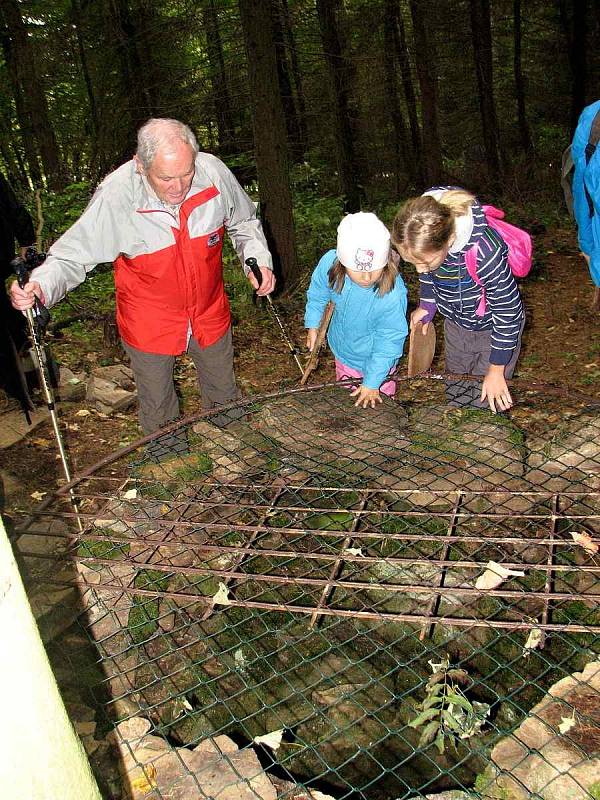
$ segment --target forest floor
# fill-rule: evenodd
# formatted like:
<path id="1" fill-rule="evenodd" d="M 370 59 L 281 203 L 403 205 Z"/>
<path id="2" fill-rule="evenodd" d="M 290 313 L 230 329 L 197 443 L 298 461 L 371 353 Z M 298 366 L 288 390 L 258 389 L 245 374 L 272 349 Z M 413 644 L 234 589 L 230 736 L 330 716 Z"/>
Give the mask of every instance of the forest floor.
<path id="1" fill-rule="evenodd" d="M 577 248 L 573 227 L 566 223 L 535 236 L 535 267 L 521 286 L 527 310 L 527 320 L 520 359 L 515 376 L 523 382 L 532 381 L 554 384 L 564 390 L 576 390 L 600 402 L 600 312 L 590 310 L 593 288 L 586 265 Z M 238 383 L 244 395 L 256 395 L 294 386 L 299 380 L 299 371 L 266 306 L 255 308 L 248 303 L 249 312 L 234 317 L 234 335 Z M 31 509 L 61 482 L 62 474 L 50 419 L 45 419 L 13 444 L 0 450 L 0 488 L 3 479 L 5 489 L 0 494 L 0 508 L 10 528 L 11 511 Z M 84 400 L 77 403 L 60 403 L 58 411 L 72 473 L 80 472 L 137 438 L 139 434 L 135 407 L 109 416 L 99 413 Z M 77 371 L 84 369 L 88 373 L 95 365 L 118 362 L 122 354 L 114 349 L 103 349 L 101 329 L 83 338 L 67 331 L 51 345 L 57 362 Z M 303 352 L 305 339 L 303 324 L 304 291 L 300 290 L 290 297 L 275 299 L 275 305 L 292 338 Z M 176 379 L 184 415 L 190 415 L 200 410 L 193 365 L 186 357 L 177 360 Z M 321 383 L 335 378 L 330 354 L 323 353 L 312 382 Z M 18 408 L 10 401 L 0 412 L 0 428 Z M 416 279 L 411 273 L 406 278 L 411 299 L 416 297 Z M 443 369 L 442 353 L 438 351 L 432 369 Z M 556 418 L 560 419 L 561 398 L 556 396 Z M 400 363 L 400 375 L 406 374 L 406 357 Z M 44 408 L 43 398 L 37 397 L 38 407 Z M 516 388 L 512 394 L 518 405 L 518 392 Z M 438 327 L 438 343 L 443 340 Z"/>

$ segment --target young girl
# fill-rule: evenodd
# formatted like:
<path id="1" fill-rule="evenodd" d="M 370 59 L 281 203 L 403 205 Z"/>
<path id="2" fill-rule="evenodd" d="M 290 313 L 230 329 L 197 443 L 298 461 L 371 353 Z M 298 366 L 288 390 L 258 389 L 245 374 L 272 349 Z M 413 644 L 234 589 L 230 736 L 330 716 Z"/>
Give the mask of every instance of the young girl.
<path id="1" fill-rule="evenodd" d="M 402 353 L 405 339 L 408 331 L 406 319 L 407 297 L 406 289 L 391 251 L 389 231 L 374 213 L 359 212 L 347 215 L 338 226 L 337 247 L 324 254 L 315 269 L 308 290 L 304 326 L 308 328 L 307 347 L 312 351 L 323 312 L 330 299 L 336 304 L 327 335 L 328 343 L 334 354 L 337 380 L 347 377 L 362 378 L 362 383 L 350 393 L 356 398 L 355 406 L 372 407 L 383 401 L 379 392 L 392 397 L 397 385 L 389 377 Z"/>
<path id="2" fill-rule="evenodd" d="M 424 334 L 437 309 L 444 317 L 446 371 L 484 376 L 481 389 L 466 381 L 447 383 L 448 396 L 451 404 L 485 407 L 486 401 L 493 412 L 507 410 L 513 403 L 506 381 L 513 373 L 520 350 L 524 318 L 524 311 L 518 287 L 508 264 L 508 249 L 499 234 L 488 226 L 482 208 L 473 195 L 461 189 L 438 187 L 405 202 L 396 215 L 392 228 L 392 241 L 403 259 L 413 264 L 419 274 L 420 292 L 420 305 L 411 315 L 411 328 L 422 322 Z M 465 254 L 474 244 L 478 244 L 477 257 L 477 275 L 483 286 L 477 285 L 467 272 Z M 482 286 L 485 291 L 485 312 L 482 317 L 476 314 L 482 295 Z"/>

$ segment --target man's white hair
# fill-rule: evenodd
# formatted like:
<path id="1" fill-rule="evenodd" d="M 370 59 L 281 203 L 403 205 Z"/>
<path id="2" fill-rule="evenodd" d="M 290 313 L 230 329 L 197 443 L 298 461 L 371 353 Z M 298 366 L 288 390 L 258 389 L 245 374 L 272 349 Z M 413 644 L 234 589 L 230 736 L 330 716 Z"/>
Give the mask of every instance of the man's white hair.
<path id="1" fill-rule="evenodd" d="M 146 169 L 150 166 L 159 149 L 165 149 L 168 153 L 176 143 L 183 142 L 190 145 L 195 155 L 199 152 L 199 148 L 195 135 L 188 126 L 178 120 L 167 118 L 151 118 L 138 130 L 136 155 Z"/>

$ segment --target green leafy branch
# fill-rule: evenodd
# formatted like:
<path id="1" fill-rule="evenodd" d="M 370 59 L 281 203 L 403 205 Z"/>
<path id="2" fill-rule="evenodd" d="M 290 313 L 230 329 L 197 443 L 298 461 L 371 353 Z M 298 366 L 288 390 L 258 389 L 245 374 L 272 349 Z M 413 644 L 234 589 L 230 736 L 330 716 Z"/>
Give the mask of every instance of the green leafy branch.
<path id="1" fill-rule="evenodd" d="M 421 749 L 434 742 L 440 754 L 444 754 L 446 739 L 455 742 L 460 739 L 469 738 L 479 733 L 490 711 L 490 707 L 487 703 L 471 702 L 460 687 L 470 684 L 470 678 L 465 670 L 451 667 L 448 656 L 443 661 L 436 663 L 429 661 L 433 673 L 427 682 L 425 689 L 425 697 L 415 718 L 408 723 L 411 728 L 423 728 L 418 744 Z"/>

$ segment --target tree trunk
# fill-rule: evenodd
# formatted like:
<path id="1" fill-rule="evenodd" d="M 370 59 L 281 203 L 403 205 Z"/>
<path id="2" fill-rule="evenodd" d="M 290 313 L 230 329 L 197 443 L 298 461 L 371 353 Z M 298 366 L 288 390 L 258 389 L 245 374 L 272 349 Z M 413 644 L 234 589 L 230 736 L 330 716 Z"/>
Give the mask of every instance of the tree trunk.
<path id="1" fill-rule="evenodd" d="M 230 155 L 236 151 L 235 140 L 235 124 L 232 111 L 233 107 L 229 91 L 219 25 L 218 13 L 214 0 L 204 0 L 202 7 L 202 15 L 205 31 L 205 39 L 210 67 L 210 76 L 213 92 L 215 117 L 220 145 L 217 151 L 223 155 Z"/>
<path id="2" fill-rule="evenodd" d="M 489 0 L 470 0 L 471 22 L 471 29 L 478 89 L 478 95 L 482 126 L 484 145 L 490 182 L 495 191 L 499 188 L 501 181 L 500 148 L 500 138 L 494 98 L 492 48 L 490 9 Z"/>
<path id="3" fill-rule="evenodd" d="M 572 4 L 572 18 L 569 17 L 567 0 L 559 0 L 559 16 L 567 44 L 567 48 L 572 77 L 572 88 L 570 118 L 571 137 L 574 133 L 579 116 L 585 105 L 587 94 L 586 30 L 586 3 L 581 0 L 574 0 Z"/>
<path id="4" fill-rule="evenodd" d="M 427 9 L 423 7 L 423 0 L 410 0 L 410 6 L 416 52 L 416 66 L 421 95 L 423 142 L 423 161 L 425 181 L 429 186 L 441 182 L 443 173 L 441 147 L 437 111 L 437 84 L 435 60 L 432 43 L 428 38 L 426 25 Z"/>
<path id="5" fill-rule="evenodd" d="M 37 147 L 48 184 L 51 189 L 61 189 L 65 184 L 58 145 L 50 120 L 46 97 L 37 70 L 33 46 L 28 34 L 17 0 L 0 0 L 0 13 L 5 31 L 3 38 L 3 44 L 12 79 L 16 106 L 32 181 L 39 185 L 41 181 L 34 146 L 26 140 L 31 136 Z"/>
<path id="6" fill-rule="evenodd" d="M 339 172 L 341 180 L 341 188 L 345 198 L 344 207 L 347 212 L 355 212 L 360 210 L 363 195 L 354 145 L 353 133 L 351 129 L 348 98 L 348 65 L 342 54 L 335 13 L 340 4 L 338 0 L 316 0 L 320 31 L 325 60 L 329 71 L 332 89 L 332 102 L 334 110 L 335 128 Z"/>
<path id="7" fill-rule="evenodd" d="M 385 92 L 389 108 L 388 120 L 391 126 L 394 155 L 395 190 L 396 196 L 400 197 L 401 189 L 400 173 L 403 167 L 410 180 L 414 183 L 415 172 L 414 167 L 414 159 L 409 152 L 407 140 L 407 133 L 396 85 L 397 52 L 394 43 L 394 28 L 397 23 L 395 18 L 397 7 L 395 0 L 385 0 L 384 7 L 384 51 L 387 55 L 384 59 L 384 74 Z"/>
<path id="8" fill-rule="evenodd" d="M 32 185 L 42 186 L 42 174 L 39 161 L 39 156 L 31 127 L 31 121 L 25 107 L 22 88 L 20 84 L 13 56 L 13 47 L 6 31 L 1 34 L 2 48 L 10 80 L 13 96 L 15 103 L 16 116 L 19 126 L 27 175 Z M 19 150 L 13 138 L 13 144 L 15 151 Z"/>
<path id="9" fill-rule="evenodd" d="M 529 165 L 532 166 L 531 161 L 534 155 L 534 149 L 526 114 L 525 107 L 525 92 L 524 79 L 522 69 L 522 33 L 521 0 L 514 0 L 513 7 L 514 33 L 514 75 L 517 105 L 517 113 L 519 133 L 522 151 L 527 155 Z"/>
<path id="10" fill-rule="evenodd" d="M 248 61 L 248 69 L 251 89 L 256 159 L 261 202 L 261 219 L 275 263 L 276 273 L 282 276 L 284 285 L 292 284 L 299 276 L 295 245 L 291 194 L 290 190 L 285 119 L 279 89 L 272 20 L 273 2 L 268 0 L 258 3 L 253 0 L 238 0 Z"/>

